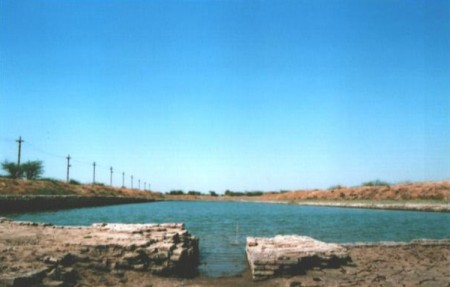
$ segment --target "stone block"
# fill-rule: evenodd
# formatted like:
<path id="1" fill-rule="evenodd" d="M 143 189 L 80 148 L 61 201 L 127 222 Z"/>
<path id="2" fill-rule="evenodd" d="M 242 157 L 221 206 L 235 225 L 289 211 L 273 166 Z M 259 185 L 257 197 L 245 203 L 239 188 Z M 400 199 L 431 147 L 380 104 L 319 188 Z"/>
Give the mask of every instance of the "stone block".
<path id="1" fill-rule="evenodd" d="M 47 272 L 48 272 L 48 268 L 41 268 L 39 269 L 22 273 L 7 274 L 2 276 L 0 279 L 0 286 L 22 287 L 39 285 L 45 277 Z"/>
<path id="2" fill-rule="evenodd" d="M 302 274 L 308 270 L 318 266 L 332 268 L 338 267 L 351 261 L 348 250 L 344 247 L 337 244 L 322 242 L 309 237 L 293 235 L 283 236 L 279 235 L 272 238 L 259 238 L 251 237 L 247 238 L 247 245 L 246 249 L 247 257 L 254 280 L 260 280 L 269 278 L 278 275 L 293 275 Z"/>

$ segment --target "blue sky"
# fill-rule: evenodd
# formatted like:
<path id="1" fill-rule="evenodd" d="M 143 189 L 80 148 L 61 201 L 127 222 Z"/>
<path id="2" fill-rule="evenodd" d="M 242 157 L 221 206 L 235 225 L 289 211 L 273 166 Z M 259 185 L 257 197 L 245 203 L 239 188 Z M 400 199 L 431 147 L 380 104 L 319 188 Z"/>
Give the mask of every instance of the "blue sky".
<path id="1" fill-rule="evenodd" d="M 357 185 L 364 181 L 379 179 L 391 182 L 449 179 L 450 169 L 450 133 L 449 100 L 450 91 L 449 48 L 450 9 L 448 0 L 404 1 L 357 1 L 150 1 L 0 0 L 0 160 L 16 160 L 18 136 L 24 137 L 22 160 L 44 160 L 46 177 L 65 178 L 65 156 L 72 155 L 71 177 L 84 182 L 92 181 L 92 161 L 98 162 L 97 180 L 109 183 L 109 166 L 114 168 L 114 183 L 121 186 L 121 173 L 125 172 L 128 186 L 131 176 L 151 184 L 152 189 L 163 191 L 175 189 L 208 191 L 325 188 L 336 184 Z"/>

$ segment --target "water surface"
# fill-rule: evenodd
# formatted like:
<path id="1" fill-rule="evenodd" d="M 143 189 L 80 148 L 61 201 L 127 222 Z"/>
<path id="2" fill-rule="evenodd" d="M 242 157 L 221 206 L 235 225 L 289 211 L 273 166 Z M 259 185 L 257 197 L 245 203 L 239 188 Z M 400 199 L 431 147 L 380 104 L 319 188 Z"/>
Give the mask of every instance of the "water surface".
<path id="1" fill-rule="evenodd" d="M 230 202 L 167 201 L 163 202 L 121 205 L 24 214 L 10 216 L 17 220 L 26 220 L 40 222 L 48 222 L 58 225 L 88 225 L 99 222 L 118 223 L 148 223 L 183 222 L 191 233 L 200 238 L 201 267 L 200 272 L 207 276 L 227 276 L 239 274 L 246 268 L 245 247 L 245 237 L 250 236 L 274 236 L 278 234 L 291 234 L 306 235 L 322 241 L 343 243 L 348 242 L 405 241 L 422 238 L 441 239 L 450 237 L 450 213 L 378 210 L 347 208 L 302 206 L 281 204 Z"/>

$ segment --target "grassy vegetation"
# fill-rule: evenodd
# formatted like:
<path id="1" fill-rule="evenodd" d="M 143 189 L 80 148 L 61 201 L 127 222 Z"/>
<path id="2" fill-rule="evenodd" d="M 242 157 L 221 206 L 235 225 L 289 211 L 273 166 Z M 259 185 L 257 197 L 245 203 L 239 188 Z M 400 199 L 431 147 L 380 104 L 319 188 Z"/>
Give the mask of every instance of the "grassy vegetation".
<path id="1" fill-rule="evenodd" d="M 184 191 L 180 190 L 171 190 L 169 193 L 169 195 L 183 195 L 185 194 Z"/>
<path id="2" fill-rule="evenodd" d="M 76 185 L 81 185 L 81 183 L 79 181 L 72 179 L 69 181 L 69 184 Z"/>
<path id="3" fill-rule="evenodd" d="M 264 194 L 262 191 L 252 191 L 240 192 L 236 192 L 228 190 L 225 191 L 225 196 L 260 196 Z"/>
<path id="4" fill-rule="evenodd" d="M 388 182 L 382 181 L 378 179 L 376 180 L 365 182 L 362 183 L 362 186 L 390 186 L 390 184 Z"/>
<path id="5" fill-rule="evenodd" d="M 327 189 L 332 191 L 341 189 L 345 188 L 345 186 L 338 184 L 339 185 L 334 185 L 329 187 L 329 188 Z"/>
<path id="6" fill-rule="evenodd" d="M 38 180 L 43 181 L 54 183 L 58 183 L 62 181 L 52 178 L 41 178 Z"/>
<path id="7" fill-rule="evenodd" d="M 189 190 L 188 195 L 198 196 L 202 195 L 202 193 L 197 191 L 190 191 Z"/>
<path id="8" fill-rule="evenodd" d="M 282 194 L 287 193 L 292 191 L 289 190 L 281 190 L 277 191 L 271 191 L 264 193 L 267 194 Z"/>
<path id="9" fill-rule="evenodd" d="M 95 195 L 100 196 L 113 196 L 117 194 L 113 191 L 110 191 L 102 190 L 95 193 L 97 194 Z"/>

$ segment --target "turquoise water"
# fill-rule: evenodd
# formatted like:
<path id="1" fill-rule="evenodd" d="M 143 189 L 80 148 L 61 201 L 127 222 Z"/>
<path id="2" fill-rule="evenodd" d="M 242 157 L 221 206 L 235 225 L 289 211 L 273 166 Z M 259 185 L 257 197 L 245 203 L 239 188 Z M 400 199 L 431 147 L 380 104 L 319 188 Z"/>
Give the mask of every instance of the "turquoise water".
<path id="1" fill-rule="evenodd" d="M 58 225 L 88 225 L 99 222 L 144 223 L 183 222 L 191 233 L 200 238 L 201 265 L 200 272 L 206 276 L 229 276 L 239 274 L 246 268 L 245 247 L 245 237 L 250 236 L 273 236 L 279 234 L 291 234 L 306 235 L 322 241 L 343 243 L 348 242 L 405 241 L 422 238 L 439 239 L 450 238 L 450 213 L 375 210 L 363 209 L 303 206 L 279 204 L 228 202 L 172 202 L 164 202 L 122 205 L 25 214 L 10 216 L 14 219 L 41 222 L 48 222 Z"/>

